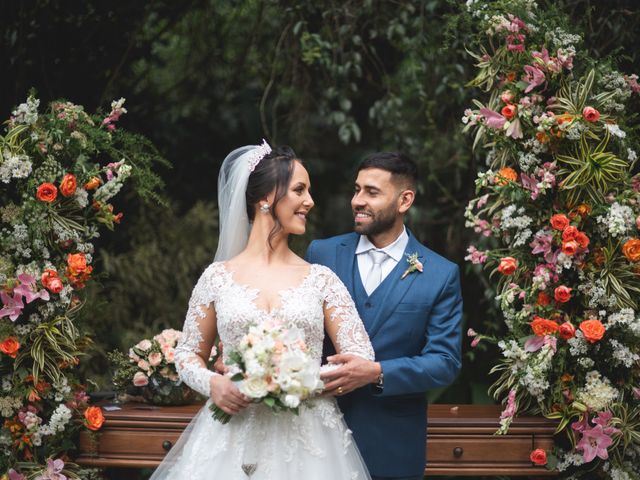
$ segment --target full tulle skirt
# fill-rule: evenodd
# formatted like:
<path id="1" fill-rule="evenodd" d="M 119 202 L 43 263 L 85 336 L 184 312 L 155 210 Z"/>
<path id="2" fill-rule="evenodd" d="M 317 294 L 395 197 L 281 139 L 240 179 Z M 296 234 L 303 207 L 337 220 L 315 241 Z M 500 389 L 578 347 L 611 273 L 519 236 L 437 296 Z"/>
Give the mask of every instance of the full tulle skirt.
<path id="1" fill-rule="evenodd" d="M 302 480 L 370 480 L 370 476 L 334 399 L 325 397 L 312 400 L 301 406 L 297 415 L 291 412 L 274 413 L 263 405 L 253 404 L 225 424 L 215 421 L 209 408 L 210 400 L 192 420 L 178 441 L 149 480 Z"/>

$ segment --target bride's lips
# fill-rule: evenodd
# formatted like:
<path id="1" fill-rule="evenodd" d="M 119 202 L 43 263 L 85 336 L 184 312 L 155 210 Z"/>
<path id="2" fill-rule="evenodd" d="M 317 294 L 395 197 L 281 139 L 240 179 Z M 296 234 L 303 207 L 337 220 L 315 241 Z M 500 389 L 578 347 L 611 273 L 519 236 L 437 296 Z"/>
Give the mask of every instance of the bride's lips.
<path id="1" fill-rule="evenodd" d="M 295 216 L 296 216 L 306 222 L 306 219 L 308 212 L 304 211 L 297 211 L 299 212 L 295 212 Z"/>

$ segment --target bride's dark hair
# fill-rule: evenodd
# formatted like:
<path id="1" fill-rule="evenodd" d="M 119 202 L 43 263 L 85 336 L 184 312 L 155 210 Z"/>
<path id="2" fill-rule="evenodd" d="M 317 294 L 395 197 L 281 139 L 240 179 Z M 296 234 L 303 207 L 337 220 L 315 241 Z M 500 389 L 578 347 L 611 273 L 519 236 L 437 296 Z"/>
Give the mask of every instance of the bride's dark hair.
<path id="1" fill-rule="evenodd" d="M 279 202 L 286 194 L 292 175 L 295 161 L 302 163 L 290 146 L 279 146 L 272 149 L 272 152 L 266 155 L 258 164 L 249 177 L 246 192 L 246 200 L 247 214 L 250 222 L 254 221 L 256 213 L 256 204 L 268 195 L 275 190 L 275 195 L 273 203 L 270 207 L 270 213 L 276 224 L 269 235 L 269 243 L 271 246 L 271 239 L 283 228 L 275 214 L 276 207 Z"/>

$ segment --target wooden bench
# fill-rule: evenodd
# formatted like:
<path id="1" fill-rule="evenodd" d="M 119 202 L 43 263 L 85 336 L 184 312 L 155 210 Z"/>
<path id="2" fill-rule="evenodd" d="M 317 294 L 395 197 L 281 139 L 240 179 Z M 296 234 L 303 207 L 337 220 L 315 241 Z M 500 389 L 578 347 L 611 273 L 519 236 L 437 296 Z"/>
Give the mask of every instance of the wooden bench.
<path id="1" fill-rule="evenodd" d="M 427 463 L 424 476 L 492 476 L 496 475 L 540 477 L 557 475 L 541 467 L 533 465 L 528 457 L 534 448 L 550 449 L 553 444 L 553 435 L 556 423 L 540 417 L 522 417 L 514 419 L 508 435 L 496 436 L 500 411 L 500 406 L 476 405 L 429 405 L 428 411 Z M 156 467 L 202 405 L 161 407 L 133 403 L 122 405 L 122 410 L 105 411 L 106 423 L 95 437 L 83 431 L 80 440 L 80 455 L 76 463 L 87 466 L 131 468 Z"/>

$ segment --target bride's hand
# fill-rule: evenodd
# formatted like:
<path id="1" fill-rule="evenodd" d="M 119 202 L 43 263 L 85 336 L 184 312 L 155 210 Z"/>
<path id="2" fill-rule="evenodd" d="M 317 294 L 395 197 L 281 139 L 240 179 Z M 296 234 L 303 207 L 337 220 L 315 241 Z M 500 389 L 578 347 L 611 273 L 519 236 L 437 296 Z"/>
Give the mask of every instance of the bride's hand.
<path id="1" fill-rule="evenodd" d="M 226 413 L 233 415 L 238 413 L 249 405 L 250 399 L 248 398 L 239 391 L 237 387 L 228 377 L 221 375 L 216 375 L 211 378 L 210 387 L 211 397 L 214 403 Z"/>

